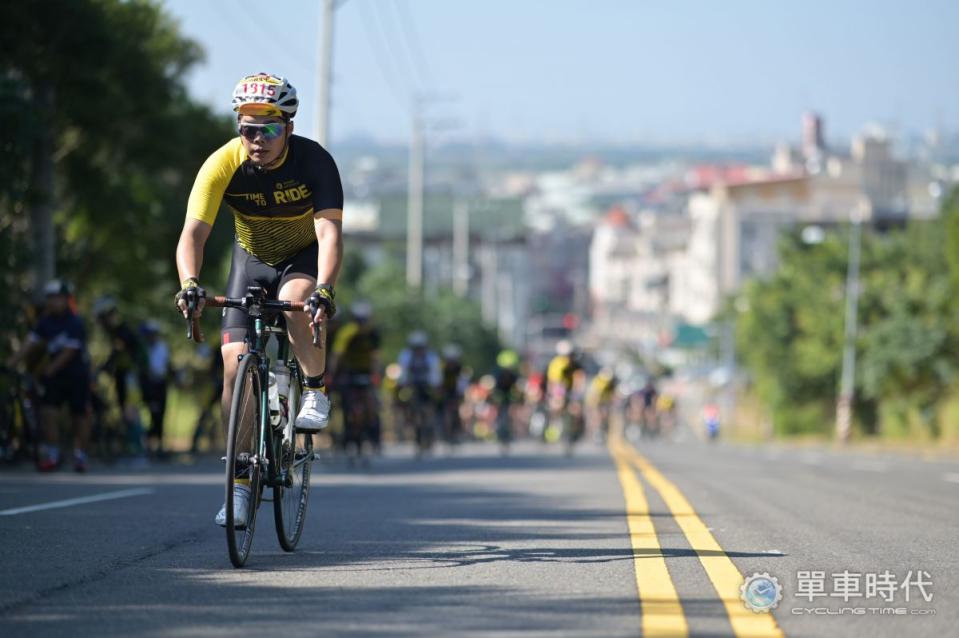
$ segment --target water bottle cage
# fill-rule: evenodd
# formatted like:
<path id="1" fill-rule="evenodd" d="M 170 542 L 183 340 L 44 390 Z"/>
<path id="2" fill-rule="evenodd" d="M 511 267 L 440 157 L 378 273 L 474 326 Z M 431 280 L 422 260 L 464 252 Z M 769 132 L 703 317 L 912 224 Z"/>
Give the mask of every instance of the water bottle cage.
<path id="1" fill-rule="evenodd" d="M 283 396 L 279 396 L 279 405 L 278 418 L 275 422 L 271 419 L 271 421 L 276 429 L 283 429 L 288 421 L 289 417 L 289 410 L 288 399 Z M 273 413 L 271 410 L 271 418 Z"/>

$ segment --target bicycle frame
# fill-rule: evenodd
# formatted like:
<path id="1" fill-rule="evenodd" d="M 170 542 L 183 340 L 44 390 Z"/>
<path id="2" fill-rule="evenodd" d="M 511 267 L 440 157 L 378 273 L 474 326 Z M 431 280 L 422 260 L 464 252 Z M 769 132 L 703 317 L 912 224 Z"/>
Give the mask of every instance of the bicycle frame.
<path id="1" fill-rule="evenodd" d="M 265 485 L 269 487 L 285 486 L 290 488 L 293 479 L 284 472 L 274 442 L 274 429 L 270 421 L 269 396 L 269 376 L 271 365 L 271 360 L 266 350 L 270 339 L 275 335 L 277 342 L 277 360 L 289 365 L 289 345 L 286 329 L 281 327 L 268 325 L 264 317 L 263 309 L 256 303 L 248 308 L 248 340 L 249 351 L 242 356 L 257 356 L 258 368 L 261 380 L 258 400 L 260 405 L 259 416 L 259 434 L 258 451 L 253 463 L 261 459 L 265 472 L 263 477 Z M 284 436 L 292 436 L 292 419 L 288 418 L 284 426 Z M 291 369 L 291 379 L 297 379 L 295 371 Z"/>
<path id="2" fill-rule="evenodd" d="M 291 362 L 289 354 L 289 343 L 285 327 L 269 325 L 267 319 L 286 311 L 302 310 L 305 304 L 298 302 L 268 300 L 264 290 L 257 286 L 250 286 L 245 297 L 239 298 L 215 297 L 206 304 L 214 307 L 231 307 L 245 310 L 247 317 L 247 352 L 240 357 L 256 356 L 258 373 L 261 380 L 259 391 L 259 439 L 256 452 L 248 461 L 254 464 L 260 464 L 265 470 L 262 477 L 265 485 L 271 487 L 291 487 L 293 478 L 285 472 L 274 444 L 274 429 L 269 419 L 269 375 L 271 362 L 267 349 L 270 338 L 277 335 L 277 360 L 290 367 L 291 379 L 298 379 L 295 359 Z M 288 418 L 284 428 L 283 436 L 289 438 L 294 437 L 293 418 Z M 191 320 L 188 336 L 201 341 L 203 336 Z"/>

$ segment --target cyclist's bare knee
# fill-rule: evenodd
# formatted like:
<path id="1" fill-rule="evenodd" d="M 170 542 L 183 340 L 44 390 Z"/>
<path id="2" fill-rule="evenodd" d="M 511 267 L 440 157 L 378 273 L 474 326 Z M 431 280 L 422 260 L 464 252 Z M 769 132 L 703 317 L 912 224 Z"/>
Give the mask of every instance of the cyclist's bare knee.
<path id="1" fill-rule="evenodd" d="M 224 383 L 223 387 L 224 395 L 232 395 L 233 388 L 239 363 L 239 357 L 245 352 L 247 348 L 245 343 L 231 343 L 221 346 L 221 355 L 223 359 L 223 365 Z"/>

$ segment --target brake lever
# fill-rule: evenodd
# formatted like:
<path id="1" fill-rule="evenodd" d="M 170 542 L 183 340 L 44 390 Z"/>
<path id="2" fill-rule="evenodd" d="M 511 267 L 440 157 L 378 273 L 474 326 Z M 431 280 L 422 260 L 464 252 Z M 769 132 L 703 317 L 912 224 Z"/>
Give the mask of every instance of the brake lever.
<path id="1" fill-rule="evenodd" d="M 187 311 L 186 315 L 187 325 L 187 340 L 193 340 L 193 337 L 195 321 L 194 313 L 196 305 L 195 295 L 191 295 L 187 295 Z"/>
<path id="2" fill-rule="evenodd" d="M 199 301 L 199 296 L 194 290 L 193 294 L 187 294 L 187 339 L 201 344 L 205 339 L 200 326 L 199 317 L 196 312 Z"/>

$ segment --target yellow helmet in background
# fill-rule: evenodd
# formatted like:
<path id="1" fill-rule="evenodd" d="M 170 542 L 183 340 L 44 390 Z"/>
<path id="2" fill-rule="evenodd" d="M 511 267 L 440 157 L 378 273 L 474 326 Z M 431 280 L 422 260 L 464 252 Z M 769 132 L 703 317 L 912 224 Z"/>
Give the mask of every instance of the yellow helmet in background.
<path id="1" fill-rule="evenodd" d="M 499 353 L 497 357 L 497 364 L 500 368 L 507 369 L 511 369 L 517 366 L 519 362 L 519 356 L 514 350 L 504 350 Z"/>

